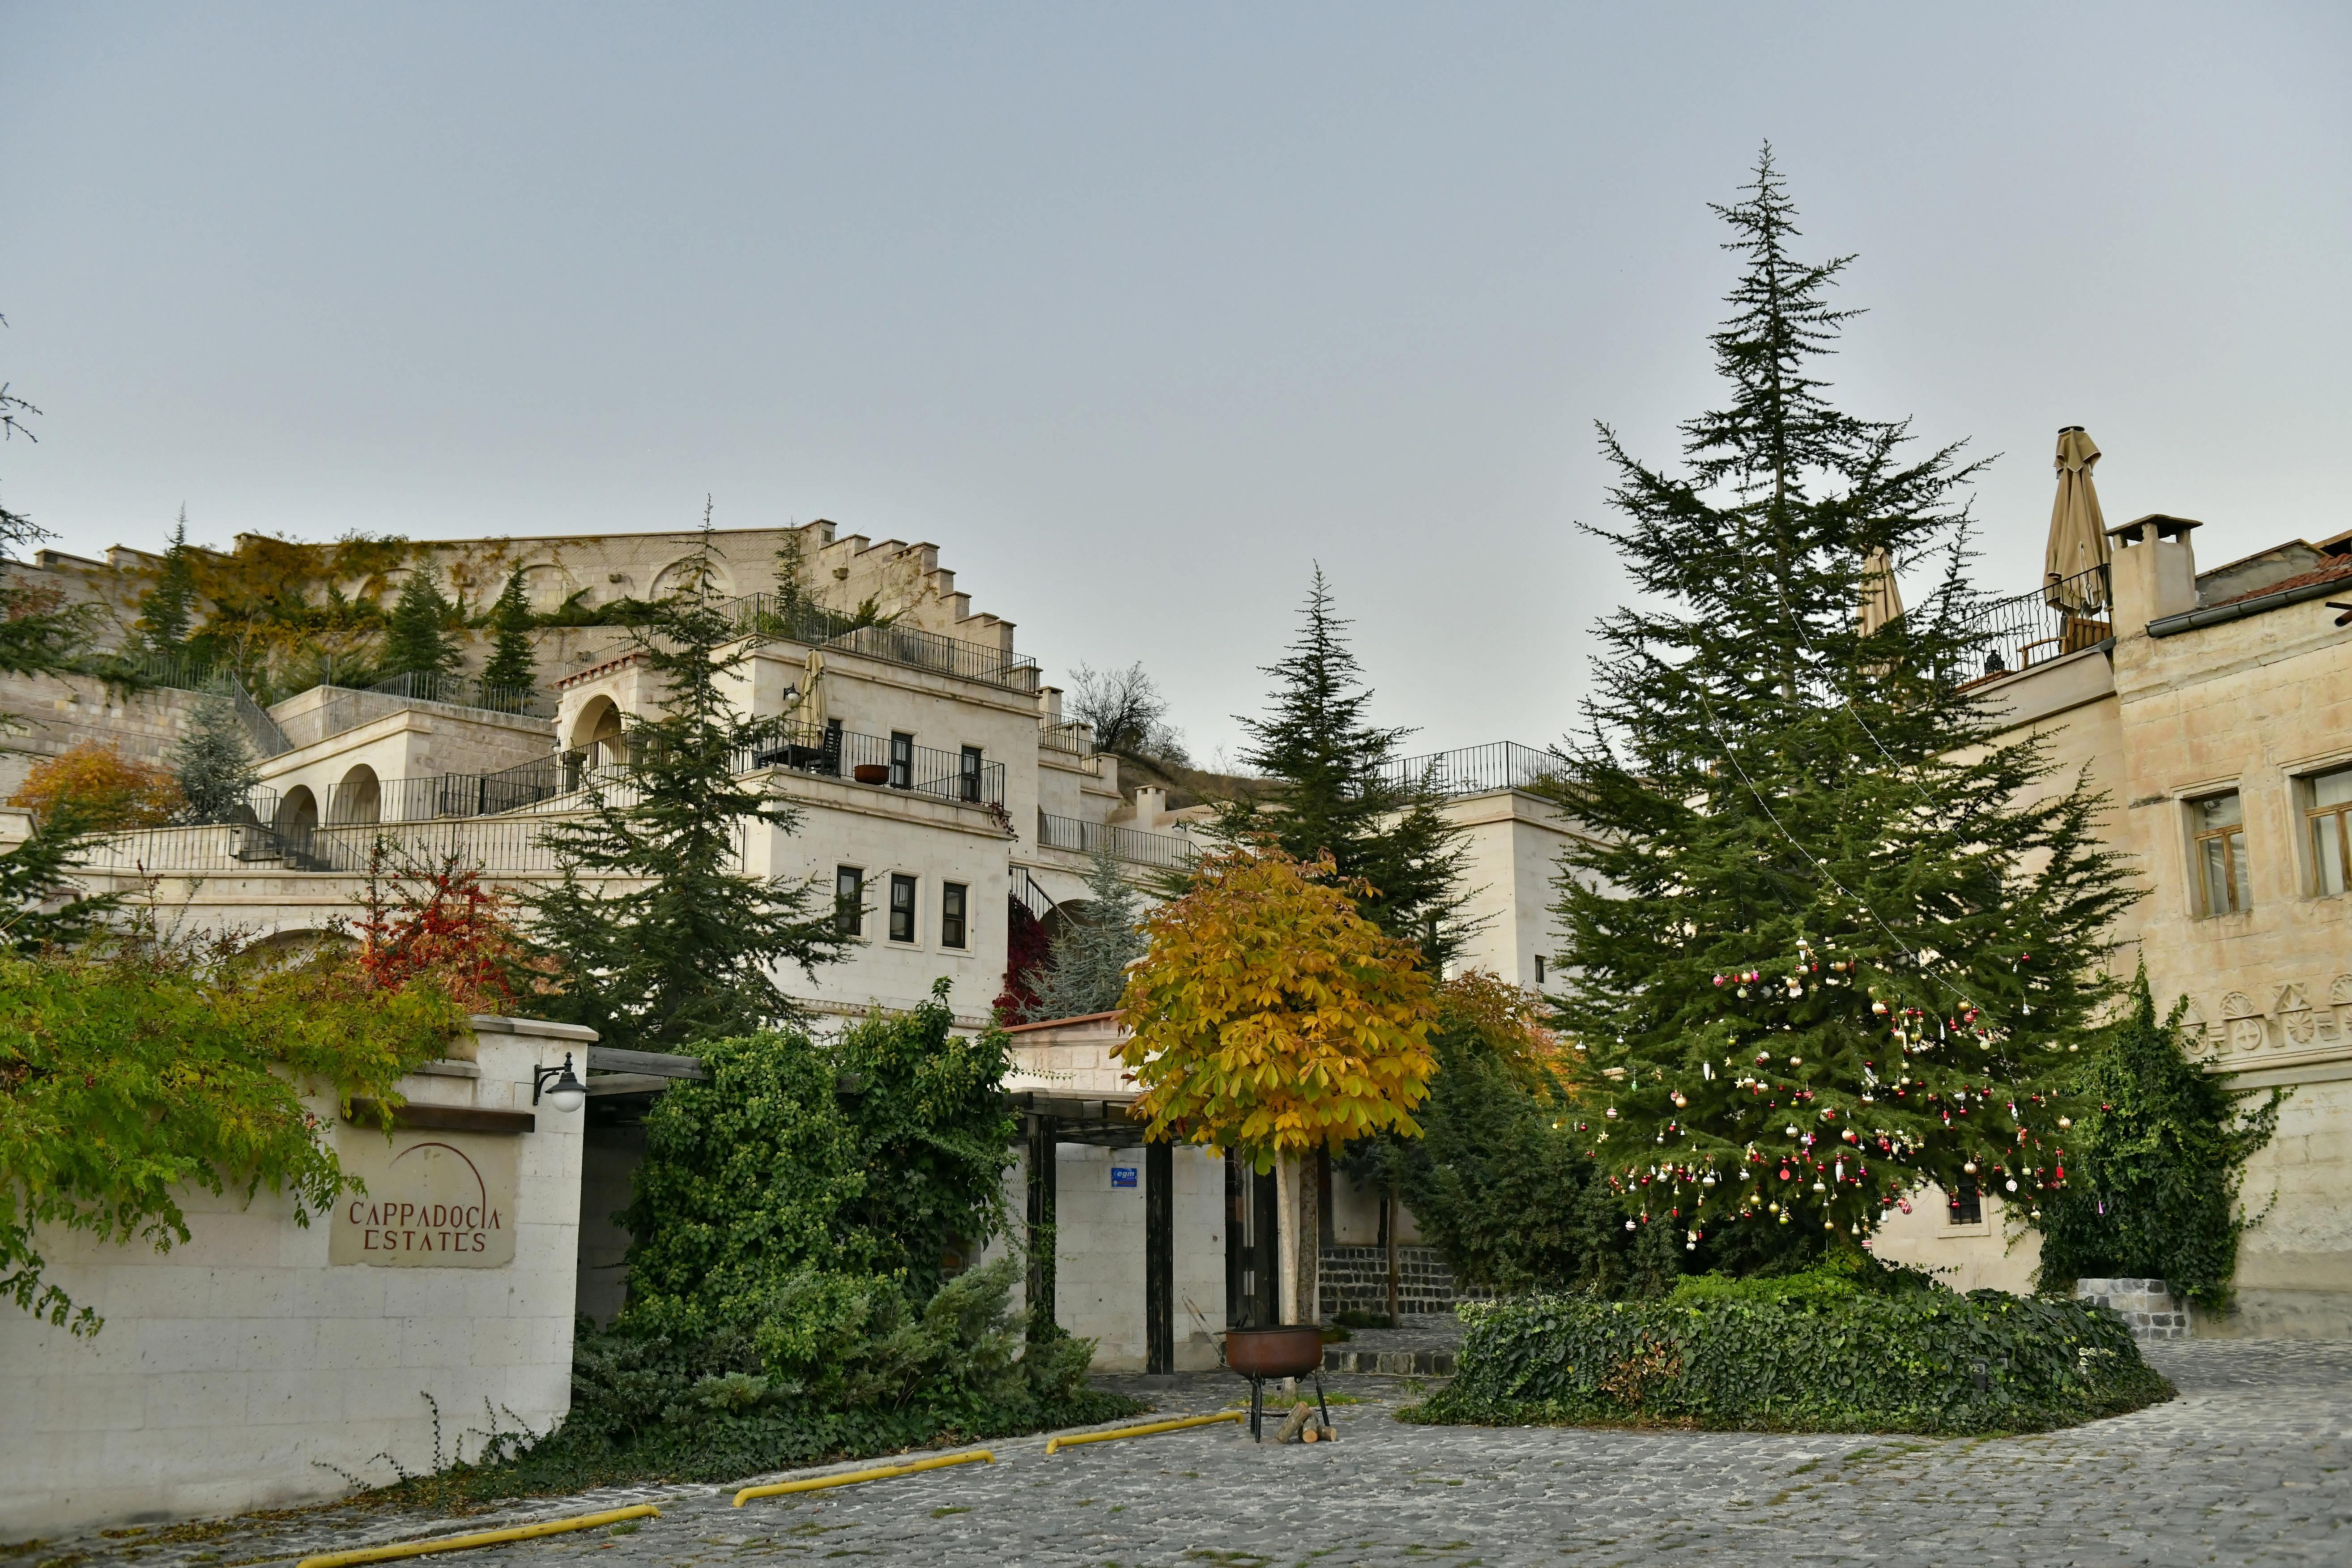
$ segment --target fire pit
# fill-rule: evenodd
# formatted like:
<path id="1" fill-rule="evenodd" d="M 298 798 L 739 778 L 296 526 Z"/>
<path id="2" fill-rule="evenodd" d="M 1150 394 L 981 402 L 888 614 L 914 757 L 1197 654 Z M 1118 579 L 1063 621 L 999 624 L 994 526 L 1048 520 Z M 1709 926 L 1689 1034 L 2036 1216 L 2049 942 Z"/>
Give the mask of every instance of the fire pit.
<path id="1" fill-rule="evenodd" d="M 1250 1428 L 1254 1439 L 1262 1441 L 1263 1387 L 1267 1380 L 1313 1375 L 1318 1408 L 1326 1427 L 1330 1424 L 1319 1375 L 1324 1355 L 1321 1328 L 1314 1323 L 1260 1329 L 1226 1330 L 1219 1352 L 1228 1369 L 1245 1378 L 1251 1385 Z"/>

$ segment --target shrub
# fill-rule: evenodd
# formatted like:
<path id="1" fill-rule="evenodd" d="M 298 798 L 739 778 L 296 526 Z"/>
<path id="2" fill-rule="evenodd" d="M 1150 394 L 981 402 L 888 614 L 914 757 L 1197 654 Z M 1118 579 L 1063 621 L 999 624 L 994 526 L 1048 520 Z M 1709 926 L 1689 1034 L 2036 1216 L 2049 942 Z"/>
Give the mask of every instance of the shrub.
<path id="1" fill-rule="evenodd" d="M 26 808 L 44 820 L 68 811 L 79 830 L 100 832 L 162 826 L 173 820 L 184 805 L 181 786 L 170 770 L 126 758 L 114 746 L 91 740 L 34 765 L 8 805 Z"/>
<path id="2" fill-rule="evenodd" d="M 2110 1047 L 2096 1054 L 2082 1071 L 2078 1096 L 2091 1105 L 2077 1129 L 2081 1163 L 2065 1185 L 2042 1197 L 2042 1252 L 2037 1281 L 2044 1289 L 2066 1286 L 2078 1278 L 2160 1278 L 2200 1306 L 2217 1310 L 2227 1305 L 2241 1234 L 2256 1222 L 2239 1212 L 2245 1162 L 2271 1141 L 2286 1091 L 2238 1090 L 2187 1056 L 2178 1036 L 2185 998 L 2159 1024 L 2143 966 L 2130 994 L 2131 1005 L 2114 1031 Z"/>
<path id="3" fill-rule="evenodd" d="M 1685 1279 L 1666 1300 L 1634 1302 L 1552 1294 L 1458 1307 L 1466 1327 L 1456 1379 L 1432 1399 L 1402 1414 L 1413 1421 L 1473 1424 L 1660 1424 L 1720 1428 L 1973 1433 L 2043 1429 L 2135 1409 L 2170 1396 L 2170 1385 L 2146 1365 L 2128 1331 L 2114 1313 L 2072 1300 L 1979 1291 L 1964 1297 L 1916 1279 L 1864 1283 L 1856 1274 L 1813 1271 L 1771 1279 Z"/>
<path id="4" fill-rule="evenodd" d="M 584 1324 L 575 1343 L 571 1414 L 553 1433 L 520 1445 L 496 1445 L 477 1461 L 390 1489 L 390 1500 L 437 1503 L 562 1492 L 625 1482 L 725 1480 L 817 1462 L 1108 1420 L 1139 1411 L 1137 1402 L 1087 1387 L 1085 1377 L 1095 1342 L 1058 1334 L 1024 1344 L 1024 1325 L 1009 1303 L 1018 1263 L 1003 1258 L 951 1279 L 918 1310 L 889 1281 L 868 1281 L 846 1297 L 831 1294 L 814 1318 L 831 1318 L 835 1333 L 816 1382 L 778 1376 L 764 1369 L 770 1352 L 756 1330 L 684 1338 L 624 1324 L 606 1333 Z"/>

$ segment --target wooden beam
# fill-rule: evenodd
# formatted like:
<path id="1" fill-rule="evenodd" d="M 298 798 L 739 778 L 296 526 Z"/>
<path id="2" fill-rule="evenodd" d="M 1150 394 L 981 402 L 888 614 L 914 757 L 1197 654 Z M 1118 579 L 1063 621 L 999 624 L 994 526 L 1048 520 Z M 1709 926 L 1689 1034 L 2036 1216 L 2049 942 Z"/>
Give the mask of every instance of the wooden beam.
<path id="1" fill-rule="evenodd" d="M 705 1079 L 709 1076 L 698 1058 L 591 1045 L 587 1050 L 588 1070 L 638 1074 L 674 1079 Z"/>
<path id="2" fill-rule="evenodd" d="M 402 1128 L 517 1134 L 535 1131 L 535 1115 L 531 1112 L 413 1104 L 390 1109 L 391 1124 Z M 354 1126 L 383 1128 L 384 1110 L 375 1099 L 354 1098 L 349 1120 Z"/>
<path id="3" fill-rule="evenodd" d="M 1150 1143 L 1145 1150 L 1146 1291 L 1147 1373 L 1173 1373 L 1174 1317 L 1173 1265 L 1174 1246 L 1172 1147 L 1164 1141 Z"/>

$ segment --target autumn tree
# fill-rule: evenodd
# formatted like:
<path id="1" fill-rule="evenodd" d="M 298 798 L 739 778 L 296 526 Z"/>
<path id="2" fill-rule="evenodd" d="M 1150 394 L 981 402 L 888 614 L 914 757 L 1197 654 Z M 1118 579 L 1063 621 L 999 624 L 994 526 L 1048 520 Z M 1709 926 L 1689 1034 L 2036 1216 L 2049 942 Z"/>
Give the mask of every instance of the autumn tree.
<path id="1" fill-rule="evenodd" d="M 114 744 L 86 740 L 60 754 L 35 764 L 7 804 L 29 810 L 43 820 L 57 818 L 61 811 L 71 814 L 86 832 L 116 831 L 166 825 L 181 811 L 184 802 L 180 787 L 170 770 L 124 757 Z"/>
<path id="2" fill-rule="evenodd" d="M 363 889 L 358 899 L 362 914 L 350 927 L 359 944 L 352 961 L 358 973 L 373 990 L 393 990 L 427 980 L 471 1011 L 501 1014 L 512 1008 L 519 987 L 544 997 L 561 991 L 554 961 L 531 954 L 511 919 L 515 902 L 505 889 L 483 884 L 478 867 L 458 851 L 422 857 L 404 853 L 386 837 L 379 837 L 371 851 Z"/>

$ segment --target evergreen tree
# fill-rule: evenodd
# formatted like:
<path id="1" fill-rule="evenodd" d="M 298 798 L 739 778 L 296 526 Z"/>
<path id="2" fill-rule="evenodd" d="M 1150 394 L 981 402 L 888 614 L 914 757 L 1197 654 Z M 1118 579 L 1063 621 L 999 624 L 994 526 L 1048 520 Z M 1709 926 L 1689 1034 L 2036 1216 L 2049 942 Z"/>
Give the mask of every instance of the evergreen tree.
<path id="1" fill-rule="evenodd" d="M 491 655 L 481 678 L 487 688 L 522 689 L 536 686 L 536 670 L 532 646 L 528 633 L 532 622 L 520 563 L 513 568 L 498 600 L 494 604 L 489 619 L 496 635 Z"/>
<path id="2" fill-rule="evenodd" d="M 850 939 L 837 932 L 829 889 L 821 900 L 815 883 L 743 875 L 736 869 L 755 834 L 794 832 L 799 815 L 777 795 L 738 779 L 735 760 L 777 742 L 790 717 L 739 718 L 721 685 L 753 652 L 711 585 L 709 512 L 689 581 L 630 637 L 665 693 L 658 715 L 630 722 L 628 777 L 614 791 L 595 784 L 585 820 L 551 825 L 546 835 L 561 867 L 561 879 L 531 899 L 534 941 L 570 977 L 557 1010 L 598 1030 L 610 1046 L 661 1051 L 800 1020 L 803 1011 L 777 984 L 776 971 L 795 964 L 805 973 L 838 958 Z"/>
<path id="3" fill-rule="evenodd" d="M 2159 1278 L 2203 1306 L 2219 1309 L 2227 1303 L 2241 1233 L 2253 1224 L 2237 1211 L 2246 1162 L 2272 1140 L 2285 1091 L 2273 1089 L 2261 1104 L 2249 1104 L 2263 1091 L 2238 1089 L 2187 1056 L 2179 1037 L 2185 999 L 2159 1024 L 2143 966 L 2130 992 L 2128 1011 L 2114 1030 L 2114 1047 L 2090 1060 L 2079 1089 L 2086 1108 L 2076 1133 L 2082 1163 L 2064 1188 L 2044 1198 L 2039 1283 L 2057 1287 L 2081 1278 Z"/>
<path id="4" fill-rule="evenodd" d="M 193 823 L 216 823 L 229 820 L 245 803 L 257 778 L 250 748 L 232 700 L 217 693 L 201 699 L 189 729 L 174 749 L 171 762 L 185 801 L 186 818 Z"/>
<path id="5" fill-rule="evenodd" d="M 1140 900 L 1122 874 L 1119 862 L 1106 841 L 1095 848 L 1087 881 L 1090 897 L 1054 936 L 1046 963 L 1034 983 L 1036 999 L 1029 1016 L 1038 1019 L 1076 1017 L 1117 1008 L 1127 982 L 1127 964 L 1144 954 L 1148 944 L 1140 927 Z"/>
<path id="6" fill-rule="evenodd" d="M 115 896 L 78 897 L 68 876 L 89 825 L 87 814 L 68 806 L 41 816 L 27 837 L 0 854 L 0 943 L 23 952 L 77 942 L 91 934 L 116 901 Z M 15 552 L 49 535 L 28 517 L 0 505 L 0 674 L 60 676 L 81 671 L 95 627 L 96 605 L 62 603 L 53 591 L 22 578 L 12 569 Z M 27 421 L 39 411 L 0 380 L 0 440 L 34 439 Z M 21 716 L 0 710 L 0 733 L 27 727 Z"/>
<path id="7" fill-rule="evenodd" d="M 142 599 L 141 616 L 135 626 L 147 648 L 161 656 L 183 652 L 194 626 L 197 595 L 186 539 L 185 509 L 183 505 L 155 582 Z"/>
<path id="8" fill-rule="evenodd" d="M 460 661 L 460 652 L 448 630 L 454 610 L 441 588 L 437 571 L 429 564 L 420 564 L 409 574 L 397 597 L 389 623 L 383 648 L 383 669 L 387 675 L 409 674 L 438 679 L 454 674 Z"/>
<path id="9" fill-rule="evenodd" d="M 1851 258 L 1805 263 L 1790 254 L 1794 215 L 1767 148 L 1744 201 L 1718 209 L 1747 267 L 1712 346 L 1729 401 L 1684 424 L 1685 474 L 1645 467 L 1602 427 L 1622 527 L 1593 531 L 1622 552 L 1643 598 L 1601 621 L 1595 693 L 1558 795 L 1585 828 L 1563 855 L 1561 1029 L 1585 1051 L 1584 1090 L 1600 1108 L 1580 1121 L 1631 1226 L 1667 1225 L 1694 1265 L 1755 1268 L 1787 1252 L 1862 1245 L 1882 1215 L 1931 1180 L 1954 1192 L 1976 1183 L 2031 1211 L 2080 1159 L 2068 1149 L 2059 1066 L 2095 1035 L 2104 932 L 2133 895 L 2091 829 L 2101 801 L 2079 780 L 2057 781 L 2036 742 L 1995 744 L 1996 718 L 1955 686 L 1982 649 L 1965 583 L 1968 466 L 1953 446 L 1906 457 L 1907 423 L 1858 419 L 1832 406 L 1817 368 L 1852 312 L 1832 309 L 1827 291 Z M 1858 620 L 1865 555 L 1877 549 L 1904 564 L 1941 561 L 1939 584 L 1920 607 L 1867 633 Z"/>
<path id="10" fill-rule="evenodd" d="M 1433 796 L 1398 770 L 1400 744 L 1411 731 L 1376 727 L 1368 719 L 1372 696 L 1343 634 L 1349 623 L 1335 615 L 1328 584 L 1318 566 L 1304 611 L 1304 626 L 1284 659 L 1263 671 L 1278 681 L 1265 720 L 1239 719 L 1250 742 L 1242 761 L 1266 776 L 1270 786 L 1257 796 L 1227 802 L 1218 812 L 1213 831 L 1232 842 L 1267 837 L 1301 861 L 1329 853 L 1342 879 L 1360 879 L 1371 889 L 1360 902 L 1363 915 L 1391 936 L 1417 944 L 1426 965 L 1435 972 L 1460 948 L 1465 895 L 1457 889 L 1465 856 L 1460 832 L 1443 816 Z"/>

